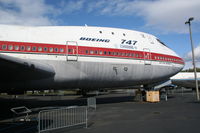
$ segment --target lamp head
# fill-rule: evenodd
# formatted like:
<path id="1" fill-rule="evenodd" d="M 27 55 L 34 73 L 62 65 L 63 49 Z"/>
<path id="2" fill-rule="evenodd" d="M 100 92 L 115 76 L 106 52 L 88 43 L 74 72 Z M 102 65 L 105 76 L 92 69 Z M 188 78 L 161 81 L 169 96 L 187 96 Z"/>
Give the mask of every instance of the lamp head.
<path id="1" fill-rule="evenodd" d="M 191 22 L 187 21 L 186 20 L 185 24 L 189 24 Z"/>
<path id="2" fill-rule="evenodd" d="M 193 16 L 192 18 L 191 16 L 188 20 L 188 21 L 185 22 L 185 24 L 189 24 L 190 26 L 190 21 L 194 20 Z"/>
<path id="3" fill-rule="evenodd" d="M 191 18 L 190 17 L 188 21 L 191 21 L 195 19 L 192 17 Z"/>

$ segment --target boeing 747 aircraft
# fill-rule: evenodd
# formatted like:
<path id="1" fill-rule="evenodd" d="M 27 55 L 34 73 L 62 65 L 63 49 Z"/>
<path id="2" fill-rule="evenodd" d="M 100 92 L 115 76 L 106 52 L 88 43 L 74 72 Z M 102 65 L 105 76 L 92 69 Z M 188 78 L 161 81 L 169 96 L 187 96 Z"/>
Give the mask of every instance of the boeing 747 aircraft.
<path id="1" fill-rule="evenodd" d="M 0 92 L 20 92 L 26 90 L 60 89 L 73 89 L 78 88 L 84 90 L 89 89 L 123 87 L 142 85 L 146 86 L 165 81 L 183 69 L 184 62 L 174 51 L 169 48 L 156 37 L 149 34 L 137 31 L 124 29 L 100 27 L 80 26 L 46 26 L 36 27 L 22 26 L 0 25 Z"/>

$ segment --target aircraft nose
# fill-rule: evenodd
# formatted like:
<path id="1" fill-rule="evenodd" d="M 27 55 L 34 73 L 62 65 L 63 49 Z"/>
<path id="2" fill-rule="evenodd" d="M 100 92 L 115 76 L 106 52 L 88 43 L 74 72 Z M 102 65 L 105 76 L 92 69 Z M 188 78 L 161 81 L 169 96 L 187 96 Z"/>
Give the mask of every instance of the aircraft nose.
<path id="1" fill-rule="evenodd" d="M 171 50 L 172 51 L 171 55 L 172 54 L 173 57 L 174 55 L 174 59 L 175 58 L 173 62 L 181 66 L 182 69 L 185 65 L 185 62 L 183 58 L 178 55 L 175 51 Z"/>
<path id="2" fill-rule="evenodd" d="M 176 63 L 176 67 L 179 68 L 179 72 L 180 71 L 184 68 L 185 64 L 185 63 L 184 59 L 178 56 L 176 56 L 175 63 Z"/>
<path id="3" fill-rule="evenodd" d="M 180 63 L 184 65 L 183 66 L 185 65 L 185 62 L 183 58 L 180 58 Z"/>

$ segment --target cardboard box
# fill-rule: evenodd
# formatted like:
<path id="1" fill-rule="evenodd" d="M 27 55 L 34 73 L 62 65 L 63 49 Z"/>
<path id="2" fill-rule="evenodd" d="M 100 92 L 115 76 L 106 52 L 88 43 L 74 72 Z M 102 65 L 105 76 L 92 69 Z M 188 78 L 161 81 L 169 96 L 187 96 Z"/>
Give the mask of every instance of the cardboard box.
<path id="1" fill-rule="evenodd" d="M 160 96 L 159 91 L 147 91 L 146 94 L 146 101 L 149 102 L 159 102 L 160 101 L 160 97 L 159 94 Z"/>

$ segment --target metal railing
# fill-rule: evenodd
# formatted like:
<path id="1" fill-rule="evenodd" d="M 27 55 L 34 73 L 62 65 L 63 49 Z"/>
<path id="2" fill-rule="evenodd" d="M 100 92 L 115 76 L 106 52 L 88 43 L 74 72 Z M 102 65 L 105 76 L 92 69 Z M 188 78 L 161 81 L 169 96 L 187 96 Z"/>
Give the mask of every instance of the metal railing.
<path id="1" fill-rule="evenodd" d="M 25 121 L 29 121 L 31 120 L 27 117 L 29 117 L 29 113 L 33 112 L 32 111 L 26 107 L 24 106 L 20 106 L 22 107 L 15 107 L 10 109 L 16 116 L 17 114 L 17 116 L 26 114 L 25 118 L 24 119 L 20 119 L 21 122 L 21 120 Z M 16 118 L 14 116 L 13 120 L 14 122 Z"/>
<path id="2" fill-rule="evenodd" d="M 39 112 L 38 119 L 38 131 L 39 133 L 45 131 L 53 130 L 58 129 L 80 125 L 85 125 L 86 129 L 87 127 L 87 107 L 74 106 L 72 107 L 63 108 L 59 109 L 45 110 Z"/>
<path id="3" fill-rule="evenodd" d="M 87 98 L 87 104 L 88 108 L 94 108 L 96 111 L 96 98 L 94 97 L 89 97 L 91 98 Z"/>

